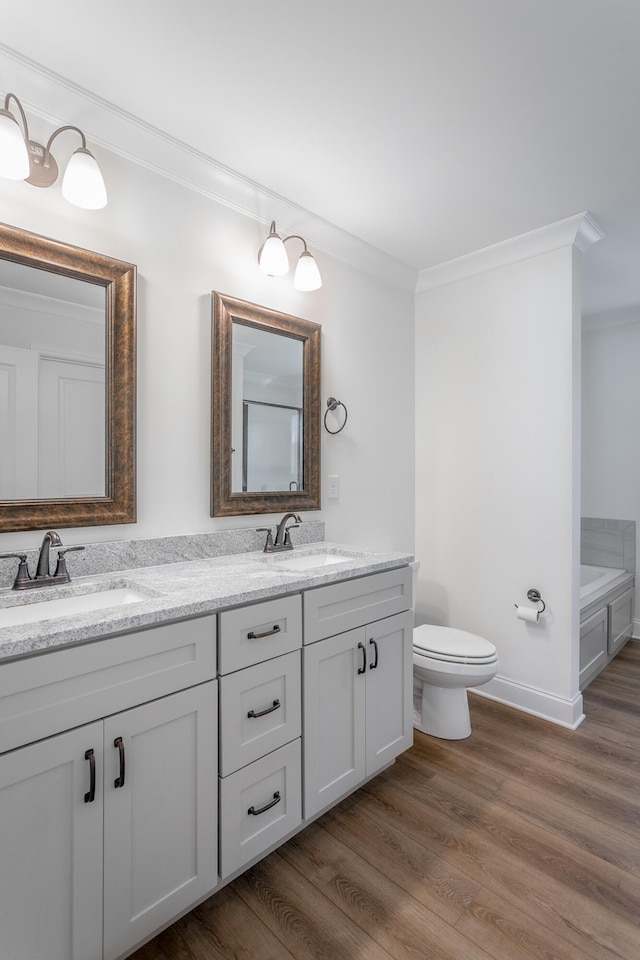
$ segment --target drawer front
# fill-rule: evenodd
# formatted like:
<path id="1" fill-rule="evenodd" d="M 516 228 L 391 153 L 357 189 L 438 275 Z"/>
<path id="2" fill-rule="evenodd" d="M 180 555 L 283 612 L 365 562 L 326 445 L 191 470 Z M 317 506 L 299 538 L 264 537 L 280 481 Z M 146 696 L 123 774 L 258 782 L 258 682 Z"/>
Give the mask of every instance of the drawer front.
<path id="1" fill-rule="evenodd" d="M 0 668 L 0 752 L 38 740 L 214 678 L 216 674 L 216 624 L 215 615 L 172 623 L 129 634 L 99 640 L 78 646 L 3 664 Z"/>
<path id="2" fill-rule="evenodd" d="M 220 774 L 226 776 L 293 740 L 301 736 L 301 653 L 300 650 L 222 677 L 220 681 L 220 729 L 224 731 L 220 754 Z"/>
<path id="3" fill-rule="evenodd" d="M 302 619 L 300 594 L 236 608 L 220 614 L 219 661 L 220 674 L 226 674 L 292 651 L 302 646 Z"/>
<path id="4" fill-rule="evenodd" d="M 609 655 L 616 653 L 632 635 L 634 614 L 634 600 L 635 592 L 634 588 L 630 588 L 608 604 L 609 617 L 608 646 Z"/>
<path id="5" fill-rule="evenodd" d="M 304 597 L 304 643 L 308 644 L 410 609 L 412 605 L 412 573 L 410 567 L 406 567 L 305 591 Z"/>
<path id="6" fill-rule="evenodd" d="M 229 776 L 220 780 L 220 876 L 224 879 L 254 860 L 301 824 L 301 740 L 296 740 Z"/>

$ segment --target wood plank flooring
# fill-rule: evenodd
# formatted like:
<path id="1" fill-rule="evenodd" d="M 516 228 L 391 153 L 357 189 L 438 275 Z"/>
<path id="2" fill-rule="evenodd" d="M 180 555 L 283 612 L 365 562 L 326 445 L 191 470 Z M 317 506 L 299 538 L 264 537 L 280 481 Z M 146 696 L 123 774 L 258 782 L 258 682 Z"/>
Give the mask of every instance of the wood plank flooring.
<path id="1" fill-rule="evenodd" d="M 472 736 L 466 741 L 442 742 L 416 732 L 414 747 L 380 776 L 134 954 L 134 960 L 640 960 L 640 642 L 631 641 L 584 693 L 586 719 L 575 733 L 477 696 L 471 696 Z"/>

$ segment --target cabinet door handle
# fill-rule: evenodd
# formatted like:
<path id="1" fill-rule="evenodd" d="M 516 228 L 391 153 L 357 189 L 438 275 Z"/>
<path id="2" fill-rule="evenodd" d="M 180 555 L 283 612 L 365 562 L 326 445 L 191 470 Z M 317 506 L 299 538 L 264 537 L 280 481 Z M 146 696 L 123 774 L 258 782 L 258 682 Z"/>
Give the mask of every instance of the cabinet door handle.
<path id="1" fill-rule="evenodd" d="M 269 714 L 280 708 L 281 704 L 279 700 L 275 699 L 272 706 L 258 712 L 253 711 L 255 710 L 250 710 L 247 715 L 248 718 L 259 718 Z"/>
<path id="2" fill-rule="evenodd" d="M 89 761 L 90 779 L 90 784 L 89 791 L 84 796 L 84 802 L 87 803 L 95 801 L 96 781 L 96 772 L 95 755 L 93 749 L 90 749 L 85 752 L 84 758 Z"/>
<path id="3" fill-rule="evenodd" d="M 359 642 L 357 646 L 361 650 L 363 655 L 363 659 L 362 666 L 357 670 L 358 675 L 364 674 L 366 671 L 367 664 L 366 651 L 365 647 L 363 643 Z"/>
<path id="4" fill-rule="evenodd" d="M 377 643 L 375 639 L 371 638 L 369 641 L 369 645 L 373 645 L 374 649 L 374 660 L 369 666 L 370 671 L 378 667 L 378 656 L 379 656 Z"/>
<path id="5" fill-rule="evenodd" d="M 275 624 L 271 630 L 261 633 L 257 634 L 252 631 L 247 634 L 247 639 L 261 639 L 265 637 L 271 636 L 280 632 L 281 628 L 279 624 Z"/>
<path id="6" fill-rule="evenodd" d="M 122 737 L 119 737 L 114 740 L 114 746 L 119 750 L 119 777 L 114 780 L 114 788 L 120 788 L 124 786 L 125 782 L 125 751 Z"/>
<path id="7" fill-rule="evenodd" d="M 247 812 L 250 815 L 254 816 L 258 816 L 263 813 L 270 809 L 280 802 L 281 798 L 280 792 L 276 791 L 273 796 L 272 802 L 271 801 L 261 808 L 256 810 L 254 806 L 250 807 Z"/>

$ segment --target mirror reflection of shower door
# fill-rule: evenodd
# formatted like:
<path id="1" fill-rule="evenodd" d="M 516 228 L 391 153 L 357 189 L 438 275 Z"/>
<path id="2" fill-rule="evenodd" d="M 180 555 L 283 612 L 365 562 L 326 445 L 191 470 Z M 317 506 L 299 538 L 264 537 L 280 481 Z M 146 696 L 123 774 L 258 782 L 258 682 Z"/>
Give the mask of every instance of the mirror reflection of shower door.
<path id="1" fill-rule="evenodd" d="M 293 489 L 301 489 L 302 479 L 302 412 L 301 408 L 251 401 L 243 401 L 243 491 L 287 491 Z"/>

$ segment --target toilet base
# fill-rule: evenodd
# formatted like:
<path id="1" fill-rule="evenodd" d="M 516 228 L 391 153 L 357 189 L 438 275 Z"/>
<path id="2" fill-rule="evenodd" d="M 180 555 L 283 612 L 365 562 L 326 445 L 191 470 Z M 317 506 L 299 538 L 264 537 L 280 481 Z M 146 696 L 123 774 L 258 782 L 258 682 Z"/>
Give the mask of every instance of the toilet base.
<path id="1" fill-rule="evenodd" d="M 471 732 L 471 727 L 467 691 L 466 687 L 438 687 L 422 682 L 422 690 L 414 690 L 414 727 L 424 733 L 442 739 L 453 740 L 469 738 Z"/>

